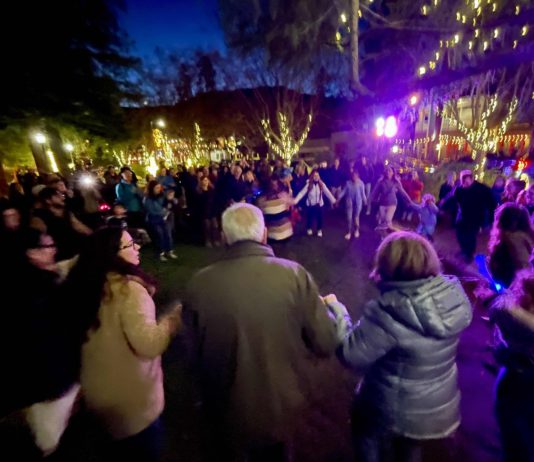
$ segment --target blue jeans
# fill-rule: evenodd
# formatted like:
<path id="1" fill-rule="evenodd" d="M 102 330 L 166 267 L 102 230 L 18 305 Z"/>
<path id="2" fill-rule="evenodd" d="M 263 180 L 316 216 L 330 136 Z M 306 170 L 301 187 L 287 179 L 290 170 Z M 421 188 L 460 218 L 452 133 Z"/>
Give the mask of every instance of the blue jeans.
<path id="1" fill-rule="evenodd" d="M 502 368 L 497 379 L 495 407 L 496 415 L 501 435 L 503 457 L 502 460 L 506 462 L 534 462 L 534 378 Z"/>
<path id="2" fill-rule="evenodd" d="M 159 221 L 148 221 L 148 229 L 152 239 L 158 252 L 159 253 L 172 251 L 174 245 L 171 232 L 169 227 L 167 223 L 163 220 Z"/>
<path id="3" fill-rule="evenodd" d="M 362 208 L 362 203 L 358 202 L 347 199 L 346 204 L 346 212 L 348 227 L 348 232 L 351 233 L 359 230 L 360 224 L 359 219 Z"/>

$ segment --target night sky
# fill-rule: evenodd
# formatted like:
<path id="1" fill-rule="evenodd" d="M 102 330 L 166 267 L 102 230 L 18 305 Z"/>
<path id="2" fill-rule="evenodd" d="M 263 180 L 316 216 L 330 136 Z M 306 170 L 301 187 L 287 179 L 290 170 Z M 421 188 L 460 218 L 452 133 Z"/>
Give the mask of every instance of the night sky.
<path id="1" fill-rule="evenodd" d="M 217 20 L 217 0 L 126 0 L 127 12 L 121 19 L 122 26 L 128 33 L 134 44 L 133 52 L 142 57 L 150 57 L 157 46 L 162 48 L 175 50 L 195 48 L 202 48 L 206 50 L 219 49 L 224 49 L 224 42 L 223 35 Z"/>

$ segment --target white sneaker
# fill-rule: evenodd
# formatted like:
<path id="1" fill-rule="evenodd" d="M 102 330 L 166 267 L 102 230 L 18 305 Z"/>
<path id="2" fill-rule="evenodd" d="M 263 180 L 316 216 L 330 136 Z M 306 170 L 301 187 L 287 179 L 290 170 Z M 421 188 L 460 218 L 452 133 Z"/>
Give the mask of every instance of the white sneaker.
<path id="1" fill-rule="evenodd" d="M 162 252 L 159 256 L 159 260 L 162 262 L 167 262 L 168 260 L 165 256 L 164 252 L 163 254 Z"/>
<path id="2" fill-rule="evenodd" d="M 171 251 L 167 253 L 167 256 L 171 258 L 172 259 L 176 259 L 179 257 L 173 252 L 175 251 Z"/>
<path id="3" fill-rule="evenodd" d="M 349 233 L 344 236 L 344 237 L 346 240 L 350 240 L 351 238 L 351 233 Z"/>
<path id="4" fill-rule="evenodd" d="M 313 234 L 313 233 L 312 229 L 308 229 L 307 231 L 307 235 L 310 236 L 314 235 Z"/>
<path id="5" fill-rule="evenodd" d="M 359 230 L 358 230 L 354 232 L 354 238 L 359 238 L 360 236 Z"/>
<path id="6" fill-rule="evenodd" d="M 318 230 L 317 235 L 317 237 L 323 237 L 323 235 L 322 230 Z"/>

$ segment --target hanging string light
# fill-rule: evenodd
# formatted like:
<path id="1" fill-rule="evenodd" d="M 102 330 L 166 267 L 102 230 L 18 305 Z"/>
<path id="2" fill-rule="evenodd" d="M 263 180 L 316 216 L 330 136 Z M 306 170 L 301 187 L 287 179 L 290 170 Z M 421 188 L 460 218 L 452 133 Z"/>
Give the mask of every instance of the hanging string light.
<path id="1" fill-rule="evenodd" d="M 455 10 L 452 14 L 456 21 L 465 24 L 472 19 L 473 27 L 473 40 L 461 40 L 466 31 L 455 34 L 448 40 L 440 39 L 440 48 L 458 48 L 471 52 L 470 56 L 474 57 L 473 52 L 477 51 L 482 52 L 488 51 L 491 47 L 491 40 L 502 40 L 504 45 L 509 36 L 508 32 L 504 34 L 502 28 L 495 28 L 489 32 L 490 36 L 484 36 L 484 21 L 491 15 L 505 9 L 508 5 L 503 5 L 499 2 L 494 0 L 465 0 L 466 9 L 462 8 Z M 432 7 L 426 3 L 422 5 L 421 12 L 426 16 L 437 13 L 437 8 L 444 2 L 431 2 Z M 529 25 L 526 24 L 519 29 L 518 36 L 525 37 L 529 31 Z M 521 10 L 521 4 L 513 4 L 510 9 L 510 13 L 520 14 Z M 427 74 L 426 70 L 429 68 L 427 60 L 425 72 L 421 72 L 421 66 L 417 67 L 417 74 L 421 77 Z M 518 42 L 511 36 L 509 44 L 514 48 L 518 47 Z M 483 39 L 478 48 L 474 42 L 474 39 Z M 446 60 L 440 61 L 441 56 L 433 61 L 450 62 Z M 439 67 L 437 66 L 431 71 L 436 71 Z"/>

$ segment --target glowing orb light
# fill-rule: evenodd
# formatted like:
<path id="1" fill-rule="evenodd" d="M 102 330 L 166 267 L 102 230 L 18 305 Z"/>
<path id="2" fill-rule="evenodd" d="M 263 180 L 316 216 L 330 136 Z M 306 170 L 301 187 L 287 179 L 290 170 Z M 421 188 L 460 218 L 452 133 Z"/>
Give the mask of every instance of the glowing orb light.
<path id="1" fill-rule="evenodd" d="M 384 135 L 385 131 L 386 120 L 382 117 L 378 117 L 380 118 L 377 118 L 375 123 L 376 131 L 376 135 L 379 136 L 379 137 Z"/>
<path id="2" fill-rule="evenodd" d="M 397 134 L 398 130 L 397 121 L 395 117 L 393 116 L 389 116 L 386 120 L 385 122 L 384 133 L 387 138 L 391 138 L 395 136 Z"/>

